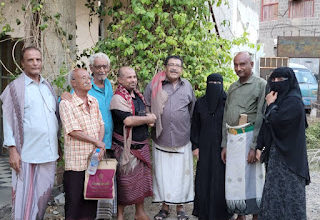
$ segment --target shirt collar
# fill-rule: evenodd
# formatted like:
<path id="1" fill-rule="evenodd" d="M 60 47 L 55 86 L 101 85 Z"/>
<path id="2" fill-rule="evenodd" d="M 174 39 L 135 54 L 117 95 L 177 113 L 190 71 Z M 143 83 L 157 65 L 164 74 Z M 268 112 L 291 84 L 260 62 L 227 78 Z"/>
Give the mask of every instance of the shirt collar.
<path id="1" fill-rule="evenodd" d="M 83 100 L 77 96 L 75 92 L 72 94 L 73 98 L 73 102 L 78 106 L 82 105 L 83 104 Z M 88 99 L 88 103 L 90 107 L 93 101 L 93 97 L 92 97 L 89 95 L 87 95 Z"/>
<path id="2" fill-rule="evenodd" d="M 27 74 L 26 75 L 24 71 L 23 73 L 25 76 L 25 86 L 26 86 L 34 82 Z M 44 78 L 40 75 L 40 83 L 43 83 L 44 82 Z"/>
<path id="3" fill-rule="evenodd" d="M 163 85 L 166 84 L 170 84 L 170 82 L 166 77 L 165 79 L 162 83 Z M 184 85 L 183 79 L 182 81 L 180 76 L 178 84 L 179 83 L 180 85 Z"/>
<path id="4" fill-rule="evenodd" d="M 241 84 L 240 79 L 238 79 L 237 84 L 237 85 L 241 86 L 240 85 L 246 84 L 250 84 L 253 83 L 254 79 L 253 74 L 252 72 L 249 78 L 246 82 L 242 83 Z"/>
<path id="5" fill-rule="evenodd" d="M 102 89 L 95 84 L 94 81 L 93 76 L 91 80 L 92 86 L 93 89 L 102 93 L 103 93 L 106 87 L 106 80 L 104 80 L 104 87 L 105 85 L 104 89 Z"/>

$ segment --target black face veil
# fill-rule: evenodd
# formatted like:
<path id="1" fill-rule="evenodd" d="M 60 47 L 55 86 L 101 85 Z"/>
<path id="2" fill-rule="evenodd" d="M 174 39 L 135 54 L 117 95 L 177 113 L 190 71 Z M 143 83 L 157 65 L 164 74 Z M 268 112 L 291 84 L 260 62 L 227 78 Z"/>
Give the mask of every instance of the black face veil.
<path id="1" fill-rule="evenodd" d="M 223 79 L 221 75 L 216 73 L 212 74 L 207 77 L 207 85 L 205 97 L 206 101 L 208 105 L 208 111 L 213 114 L 215 113 L 218 105 L 221 100 L 222 100 L 223 96 Z M 220 85 L 219 83 L 220 81 Z"/>
<path id="2" fill-rule="evenodd" d="M 283 99 L 285 97 L 290 93 L 291 95 L 301 97 L 301 92 L 296 78 L 294 72 L 291 68 L 287 67 L 281 67 L 276 69 L 275 69 L 270 76 L 268 80 L 268 84 L 272 92 L 273 91 L 274 91 L 278 93 L 278 97 L 277 98 L 276 103 L 280 103 Z M 278 77 L 282 77 L 287 79 L 283 81 L 273 82 L 271 81 L 274 79 Z"/>

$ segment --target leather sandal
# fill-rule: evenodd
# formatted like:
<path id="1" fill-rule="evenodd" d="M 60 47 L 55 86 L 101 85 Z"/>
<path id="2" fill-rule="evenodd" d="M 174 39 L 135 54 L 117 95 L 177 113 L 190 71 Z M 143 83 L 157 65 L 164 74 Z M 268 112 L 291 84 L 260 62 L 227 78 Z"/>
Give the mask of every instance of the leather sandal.
<path id="1" fill-rule="evenodd" d="M 162 209 L 161 209 L 158 214 L 157 213 L 154 217 L 154 220 L 161 220 L 167 218 L 169 215 L 169 211 Z"/>

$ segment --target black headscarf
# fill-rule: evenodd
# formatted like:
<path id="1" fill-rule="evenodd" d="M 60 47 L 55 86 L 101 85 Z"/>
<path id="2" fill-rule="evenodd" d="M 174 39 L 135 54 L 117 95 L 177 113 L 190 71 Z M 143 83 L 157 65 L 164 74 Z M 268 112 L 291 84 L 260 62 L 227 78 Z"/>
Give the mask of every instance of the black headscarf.
<path id="1" fill-rule="evenodd" d="M 301 99 L 302 98 L 300 88 L 298 82 L 292 69 L 288 67 L 279 67 L 273 71 L 268 80 L 268 85 L 271 91 L 274 91 L 278 93 L 277 99 L 276 102 L 278 104 L 287 96 L 295 96 Z M 287 78 L 287 80 L 275 82 L 272 82 L 272 80 L 277 77 L 282 77 Z"/>
<path id="2" fill-rule="evenodd" d="M 213 73 L 207 77 L 207 85 L 205 97 L 207 104 L 209 113 L 215 114 L 217 107 L 220 101 L 222 100 L 223 96 L 223 79 L 221 75 L 217 73 Z M 213 82 L 220 82 L 221 84 L 210 83 Z"/>
<path id="3" fill-rule="evenodd" d="M 306 148 L 306 142 L 305 129 L 307 125 L 303 101 L 302 102 L 301 92 L 295 75 L 292 69 L 288 67 L 279 67 L 271 75 L 268 81 L 268 85 L 272 91 L 279 92 L 276 101 L 268 106 L 261 131 L 265 137 L 270 138 L 270 142 L 264 144 L 270 144 L 275 145 L 281 157 L 291 171 L 304 178 L 305 178 L 307 185 L 310 181 L 309 170 L 308 166 Z M 284 77 L 288 79 L 280 82 L 272 82 L 272 79 L 277 77 Z"/>

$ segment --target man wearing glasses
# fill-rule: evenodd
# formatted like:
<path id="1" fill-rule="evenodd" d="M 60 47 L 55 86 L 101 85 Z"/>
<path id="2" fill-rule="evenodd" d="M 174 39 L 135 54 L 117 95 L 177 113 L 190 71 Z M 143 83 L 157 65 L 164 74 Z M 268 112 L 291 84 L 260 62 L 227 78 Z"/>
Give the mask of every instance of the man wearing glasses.
<path id="1" fill-rule="evenodd" d="M 194 92 L 191 85 L 187 80 L 180 77 L 183 70 L 183 61 L 181 57 L 177 56 L 168 56 L 164 62 L 165 70 L 156 74 L 146 88 L 144 96 L 145 96 L 146 104 L 151 112 L 156 115 L 155 127 L 152 131 L 153 149 L 153 194 L 154 192 L 153 202 L 162 203 L 162 207 L 158 214 L 153 218 L 159 220 L 169 217 L 169 205 L 177 205 L 176 209 L 178 218 L 180 220 L 188 218 L 183 209 L 183 204 L 188 203 L 193 201 L 194 194 L 193 187 L 193 159 L 191 147 L 190 136 L 191 118 L 195 100 Z"/>
<path id="2" fill-rule="evenodd" d="M 103 140 L 105 144 L 106 152 L 107 156 L 112 157 L 114 156 L 111 150 L 112 136 L 113 128 L 113 124 L 111 112 L 109 107 L 110 103 L 113 93 L 112 86 L 110 82 L 107 78 L 110 68 L 110 58 L 105 54 L 100 52 L 90 56 L 89 61 L 89 66 L 92 73 L 92 78 L 91 82 L 93 87 L 89 90 L 88 94 L 96 98 L 99 104 L 99 108 L 103 118 L 105 130 L 105 134 Z M 108 206 L 108 210 L 103 213 L 108 213 L 110 219 L 112 214 L 115 215 L 117 211 L 116 201 L 98 201 L 98 210 L 102 210 L 105 206 Z M 63 93 L 62 97 L 61 95 L 62 100 L 70 100 L 72 96 L 68 93 Z M 111 211 L 110 209 L 111 203 L 113 203 L 113 207 Z M 97 216 L 99 219 L 100 214 L 97 212 Z"/>

